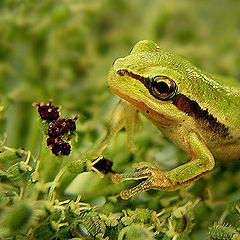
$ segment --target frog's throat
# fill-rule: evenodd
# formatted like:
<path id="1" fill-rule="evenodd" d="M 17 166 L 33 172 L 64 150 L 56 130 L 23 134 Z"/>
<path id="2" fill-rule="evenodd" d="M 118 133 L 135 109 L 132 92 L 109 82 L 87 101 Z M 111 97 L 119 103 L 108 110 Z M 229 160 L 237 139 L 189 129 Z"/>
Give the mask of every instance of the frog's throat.
<path id="1" fill-rule="evenodd" d="M 193 118 L 202 125 L 208 128 L 208 130 L 215 133 L 221 137 L 225 138 L 229 136 L 229 132 L 227 127 L 222 123 L 221 123 L 211 114 L 206 110 L 202 109 L 196 101 L 192 100 L 183 94 L 179 93 L 171 100 L 172 104 L 176 106 L 179 110 L 183 112 L 189 116 Z M 146 78 L 140 75 L 134 73 L 126 69 L 122 69 L 117 71 L 117 74 L 121 76 L 127 75 L 130 77 L 135 79 L 139 81 L 149 90 L 148 86 L 149 82 L 149 78 Z M 145 112 L 149 112 L 149 109 L 146 104 L 137 101 L 121 93 L 115 89 L 111 90 L 116 93 L 116 94 Z M 156 115 L 158 119 L 164 119 L 169 120 L 164 115 L 154 111 L 154 114 L 152 111 L 152 114 Z"/>
<path id="2" fill-rule="evenodd" d="M 154 110 L 149 107 L 143 102 L 136 100 L 120 92 L 116 89 L 110 86 L 111 91 L 113 92 L 121 98 L 132 104 L 146 116 L 146 117 L 152 119 L 150 120 L 158 125 L 156 126 L 174 124 L 177 122 L 160 113 Z"/>

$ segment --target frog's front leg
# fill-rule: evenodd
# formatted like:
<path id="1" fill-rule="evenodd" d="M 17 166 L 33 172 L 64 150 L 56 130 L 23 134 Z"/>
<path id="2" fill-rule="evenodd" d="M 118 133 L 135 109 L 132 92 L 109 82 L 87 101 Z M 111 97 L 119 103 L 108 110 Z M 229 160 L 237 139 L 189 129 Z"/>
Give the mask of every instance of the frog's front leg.
<path id="1" fill-rule="evenodd" d="M 175 190 L 185 185 L 194 181 L 211 170 L 215 164 L 213 156 L 208 148 L 205 144 L 195 132 L 190 132 L 185 138 L 185 143 L 187 152 L 191 155 L 192 159 L 188 162 L 176 168 L 169 171 L 162 171 L 158 166 L 152 165 L 148 163 L 141 163 L 133 165 L 136 171 L 121 174 L 117 174 L 113 176 L 113 181 L 118 182 L 134 179 L 135 180 L 146 179 L 133 188 L 128 190 L 123 190 L 120 194 L 122 198 L 127 199 L 136 194 L 150 189 L 169 190 Z"/>
<path id="2" fill-rule="evenodd" d="M 95 147 L 91 155 L 94 158 L 101 156 L 102 152 L 107 148 L 112 141 L 116 135 L 122 128 L 126 128 L 128 142 L 127 146 L 129 150 L 133 150 L 134 146 L 132 139 L 134 128 L 139 121 L 138 114 L 138 110 L 131 104 L 125 101 L 121 100 L 120 100 L 112 112 L 110 120 L 108 124 L 106 134 L 99 144 Z"/>

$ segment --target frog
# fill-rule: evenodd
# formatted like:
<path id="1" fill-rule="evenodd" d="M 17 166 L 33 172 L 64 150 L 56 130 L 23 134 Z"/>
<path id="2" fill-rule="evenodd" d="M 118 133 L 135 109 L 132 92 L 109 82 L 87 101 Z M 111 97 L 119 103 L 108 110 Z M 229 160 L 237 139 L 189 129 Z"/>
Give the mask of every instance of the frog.
<path id="1" fill-rule="evenodd" d="M 128 199 L 134 195 L 151 189 L 169 191 L 177 190 L 191 183 L 212 171 L 215 165 L 215 160 L 222 160 L 227 161 L 240 160 L 240 83 L 237 79 L 220 76 L 208 73 L 200 69 L 182 57 L 163 50 L 154 42 L 149 40 L 143 40 L 135 44 L 128 56 L 118 58 L 114 61 L 108 75 L 108 88 L 121 99 L 113 111 L 107 128 L 106 135 L 95 150 L 94 156 L 102 154 L 122 128 L 126 128 L 129 150 L 134 148 L 133 139 L 134 129 L 138 122 L 140 113 L 148 119 L 172 142 L 184 151 L 189 154 L 190 160 L 181 165 L 169 170 L 162 170 L 159 165 L 148 162 L 141 162 L 133 164 L 132 171 L 113 174 L 112 180 L 117 183 L 128 180 L 140 180 L 139 184 L 132 188 L 121 191 L 120 196 L 124 199 Z"/>

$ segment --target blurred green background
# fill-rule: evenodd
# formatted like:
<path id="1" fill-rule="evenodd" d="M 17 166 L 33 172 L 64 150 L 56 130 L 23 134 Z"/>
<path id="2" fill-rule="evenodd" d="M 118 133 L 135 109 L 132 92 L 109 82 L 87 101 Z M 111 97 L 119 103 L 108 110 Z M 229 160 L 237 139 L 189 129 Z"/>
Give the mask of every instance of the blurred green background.
<path id="1" fill-rule="evenodd" d="M 182 55 L 204 70 L 215 73 L 236 77 L 240 77 L 240 17 L 239 13 L 240 5 L 239 0 L 201 0 L 197 1 L 179 0 L 162 1 L 158 0 L 69 0 L 27 1 L 9 0 L 0 2 L 0 92 L 3 105 L 8 105 L 8 109 L 1 118 L 1 132 L 7 132 L 7 144 L 13 147 L 22 147 L 33 150 L 38 146 L 37 137 L 30 139 L 28 134 L 37 131 L 35 127 L 35 110 L 32 106 L 33 102 L 53 100 L 55 104 L 63 105 L 65 110 L 69 113 L 81 113 L 85 120 L 97 118 L 96 125 L 100 124 L 101 120 L 105 119 L 108 108 L 115 99 L 106 87 L 107 74 L 113 60 L 118 57 L 127 55 L 132 46 L 141 39 L 148 39 L 156 41 L 163 49 Z"/>
<path id="2" fill-rule="evenodd" d="M 232 0 L 118 0 L 0 0 L 0 126 L 1 136 L 7 146 L 15 148 L 22 147 L 33 152 L 34 156 L 38 157 L 41 148 L 42 138 L 36 108 L 32 106 L 32 102 L 46 102 L 53 98 L 54 104 L 62 106 L 62 115 L 69 117 L 79 114 L 80 118 L 77 123 L 78 142 L 74 143 L 74 150 L 70 158 L 75 159 L 90 149 L 95 142 L 103 135 L 106 124 L 106 120 L 118 99 L 107 89 L 107 77 L 108 71 L 114 59 L 118 57 L 127 55 L 132 46 L 140 40 L 146 39 L 153 40 L 166 50 L 183 56 L 192 62 L 200 68 L 213 73 L 220 74 L 240 79 L 240 0 Z M 144 130 L 135 137 L 137 148 L 135 153 L 126 152 L 126 137 L 124 133 L 119 134 L 117 144 L 113 144 L 112 148 L 106 152 L 106 156 L 115 161 L 114 170 L 123 170 L 130 167 L 133 161 L 157 160 L 163 168 L 174 167 L 187 156 L 159 134 L 155 133 L 155 127 L 143 119 Z M 224 172 L 226 166 L 220 164 L 215 172 L 215 178 L 209 176 L 210 188 L 216 201 L 240 199 L 239 182 L 239 175 L 234 167 Z M 98 197 L 112 194 L 110 188 L 116 188 L 116 184 L 111 184 L 110 176 L 107 180 L 101 180 L 101 189 L 96 192 L 94 188 L 89 187 L 84 200 L 93 203 Z M 200 211 L 198 231 L 206 234 L 207 226 L 217 220 L 221 213 L 221 208 L 217 214 L 212 204 L 209 210 Z M 156 210 L 158 205 L 157 200 L 152 204 L 150 194 L 144 205 L 141 201 L 141 206 Z M 140 202 L 124 201 L 114 211 L 127 207 L 135 208 Z M 203 215 L 207 212 L 210 216 L 207 222 Z M 200 189 L 195 191 L 196 197 L 202 194 Z M 198 184 L 203 186 L 207 180 L 200 180 Z M 104 183 L 108 184 L 109 189 L 104 189 Z M 113 191 L 119 192 L 122 187 L 117 185 L 118 189 Z M 169 197 L 173 197 L 177 193 L 170 193 Z M 48 158 L 55 158 L 49 153 Z M 159 196 L 159 192 L 154 192 L 155 195 Z"/>

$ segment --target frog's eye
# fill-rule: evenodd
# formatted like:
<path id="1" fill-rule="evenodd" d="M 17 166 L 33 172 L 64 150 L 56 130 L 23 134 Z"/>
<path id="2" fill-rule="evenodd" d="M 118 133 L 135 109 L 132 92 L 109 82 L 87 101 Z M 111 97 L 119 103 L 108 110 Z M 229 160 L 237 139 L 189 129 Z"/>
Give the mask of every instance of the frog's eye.
<path id="1" fill-rule="evenodd" d="M 177 86 L 175 82 L 171 79 L 165 76 L 157 76 L 149 80 L 149 90 L 152 95 L 156 98 L 161 100 L 166 101 L 171 99 L 176 95 L 177 91 Z"/>

